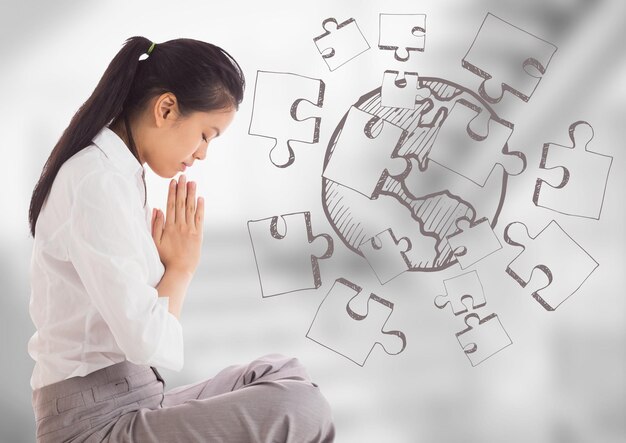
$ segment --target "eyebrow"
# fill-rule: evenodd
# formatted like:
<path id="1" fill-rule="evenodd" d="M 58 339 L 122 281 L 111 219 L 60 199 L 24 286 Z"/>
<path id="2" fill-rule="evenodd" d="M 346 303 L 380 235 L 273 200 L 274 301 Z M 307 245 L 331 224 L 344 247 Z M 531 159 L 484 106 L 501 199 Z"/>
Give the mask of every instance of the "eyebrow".
<path id="1" fill-rule="evenodd" d="M 217 132 L 216 138 L 217 137 L 221 136 L 220 135 L 220 132 L 218 128 L 214 126 L 210 128 L 213 129 Z"/>

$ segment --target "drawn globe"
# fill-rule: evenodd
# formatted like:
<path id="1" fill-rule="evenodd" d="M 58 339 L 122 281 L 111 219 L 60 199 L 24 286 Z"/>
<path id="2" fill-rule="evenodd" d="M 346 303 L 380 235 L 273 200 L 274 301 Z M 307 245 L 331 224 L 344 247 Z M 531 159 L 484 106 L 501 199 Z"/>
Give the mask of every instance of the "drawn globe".
<path id="1" fill-rule="evenodd" d="M 393 108 L 381 106 L 381 87 L 369 92 L 360 97 L 353 106 L 380 118 L 371 131 L 389 122 L 406 130 L 407 135 L 397 154 L 409 159 L 411 167 L 407 176 L 400 180 L 388 175 L 379 193 L 372 198 L 334 181 L 322 177 L 322 198 L 323 208 L 329 221 L 341 241 L 351 250 L 360 255 L 359 246 L 373 236 L 391 228 L 396 238 L 407 237 L 411 243 L 411 248 L 406 254 L 411 264 L 409 271 L 438 271 L 456 263 L 456 258 L 445 237 L 458 231 L 457 220 L 461 218 L 476 220 L 486 217 L 492 226 L 496 225 L 505 195 L 508 175 L 501 165 L 496 164 L 484 186 L 479 186 L 460 175 L 430 160 L 428 154 L 440 128 L 457 99 L 463 99 L 489 112 L 492 118 L 498 118 L 492 109 L 475 93 L 457 84 L 438 78 L 420 78 L 420 85 L 431 97 L 418 99 L 415 109 Z M 330 137 L 325 155 L 324 169 L 328 163 L 339 138 L 348 110 Z M 481 161 L 485 159 L 471 159 L 467 161 Z M 346 173 L 357 173 L 360 171 L 346 171 Z"/>

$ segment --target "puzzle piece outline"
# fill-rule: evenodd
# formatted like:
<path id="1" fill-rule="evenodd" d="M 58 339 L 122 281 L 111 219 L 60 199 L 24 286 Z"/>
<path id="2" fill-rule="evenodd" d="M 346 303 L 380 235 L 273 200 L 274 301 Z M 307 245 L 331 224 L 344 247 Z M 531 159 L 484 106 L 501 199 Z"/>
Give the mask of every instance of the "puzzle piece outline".
<path id="1" fill-rule="evenodd" d="M 480 96 L 489 103 L 493 104 L 498 103 L 503 99 L 506 90 L 526 103 L 534 93 L 542 78 L 545 74 L 554 54 L 558 49 L 555 45 L 528 32 L 510 23 L 491 13 L 487 13 L 470 47 L 465 55 L 462 59 L 462 67 L 483 79 L 478 89 Z M 534 78 L 530 93 L 527 94 L 504 82 L 500 82 L 500 96 L 495 98 L 488 94 L 485 85 L 486 82 L 494 78 L 494 74 L 487 72 L 484 67 L 480 67 L 474 62 L 469 60 L 475 57 L 468 57 L 473 52 L 474 46 L 480 40 L 483 29 L 490 29 L 497 26 L 504 27 L 508 26 L 508 30 L 528 40 L 529 36 L 535 39 L 534 43 L 538 45 L 542 44 L 544 48 L 554 48 L 543 62 L 534 57 L 527 57 L 522 63 L 520 67 L 527 75 L 527 77 Z M 525 68 L 530 65 L 535 68 L 540 75 L 534 75 Z M 531 80 L 526 77 L 526 81 Z"/>
<path id="2" fill-rule="evenodd" d="M 406 347 L 406 336 L 401 330 L 384 330 L 394 310 L 394 303 L 371 292 L 367 296 L 367 311 L 364 315 L 356 312 L 349 306 L 357 298 L 365 297 L 367 292 L 363 287 L 343 277 L 338 277 L 320 304 L 305 336 L 311 340 L 363 367 L 377 343 L 389 355 L 399 355 Z M 377 321 L 384 318 L 384 321 L 376 331 L 386 335 L 394 336 L 402 341 L 402 347 L 395 353 L 389 352 L 385 346 L 380 340 L 380 333 L 378 340 L 374 340 L 365 356 L 361 355 L 361 359 L 355 360 L 353 355 L 346 355 L 327 344 L 328 339 L 338 341 L 337 332 L 344 332 L 347 327 L 334 329 L 335 335 L 331 335 L 321 325 L 328 318 L 321 318 L 321 312 L 339 316 L 327 307 L 337 305 L 343 308 L 343 298 L 348 299 L 345 303 L 345 313 L 352 321 L 373 321 L 376 316 Z M 338 292 L 342 290 L 353 292 L 350 296 Z M 337 285 L 342 285 L 341 289 L 335 290 Z M 339 343 L 335 341 L 334 346 L 340 347 Z M 344 321 L 347 317 L 341 317 Z M 331 312 L 326 312 L 325 308 Z"/>
<path id="3" fill-rule="evenodd" d="M 387 178 L 391 176 L 402 180 L 410 173 L 411 163 L 407 158 L 397 154 L 409 132 L 380 117 L 362 110 L 352 105 L 337 126 L 337 130 L 341 129 L 332 152 L 323 168 L 322 177 L 349 188 L 371 199 L 377 198 L 381 191 Z M 365 160 L 358 169 L 359 174 L 353 174 L 355 158 Z M 373 127 L 382 122 L 382 127 L 376 135 L 372 136 L 371 131 Z M 389 135 L 396 145 L 384 142 Z M 400 161 L 404 162 L 404 169 L 399 169 Z M 381 145 L 389 152 L 381 151 Z M 363 149 L 357 154 L 353 153 L 359 149 Z M 359 140 L 352 140 L 353 136 Z"/>
<path id="4" fill-rule="evenodd" d="M 267 138 L 275 141 L 269 150 L 269 159 L 274 166 L 285 169 L 294 163 L 295 157 L 293 142 L 315 144 L 319 142 L 320 129 L 322 117 L 318 115 L 313 115 L 299 119 L 298 112 L 301 106 L 311 108 L 321 113 L 324 104 L 325 84 L 323 80 L 287 72 L 257 70 L 251 115 L 248 130 L 249 135 Z M 271 81 L 270 77 L 274 77 L 276 82 L 281 78 L 281 84 L 296 83 L 311 89 L 308 97 L 290 97 L 285 100 L 276 98 L 276 94 L 272 94 Z M 287 112 L 291 121 L 283 115 Z M 286 159 L 278 156 L 286 153 Z M 259 78 L 263 86 L 259 87 Z M 316 90 L 316 98 L 312 95 Z M 301 124 L 296 126 L 294 121 Z M 267 110 L 268 116 L 263 112 Z M 283 109 L 288 105 L 289 109 Z M 279 101 L 282 106 L 278 106 Z"/>
<path id="5" fill-rule="evenodd" d="M 600 264 L 553 219 L 534 236 L 530 235 L 528 228 L 524 223 L 517 221 L 509 223 L 504 230 L 504 240 L 509 245 L 522 247 L 522 251 L 509 262 L 505 272 L 523 288 L 532 282 L 535 272 L 541 272 L 547 277 L 548 283 L 534 290 L 531 295 L 546 311 L 553 311 L 578 291 Z M 559 254 L 571 260 L 576 253 L 579 259 L 578 265 L 583 269 L 569 271 L 566 276 L 560 275 L 554 287 L 564 286 L 569 293 L 554 306 L 547 299 L 555 290 L 551 287 L 556 279 L 554 275 L 557 269 L 551 269 L 550 264 L 536 263 L 532 266 L 524 261 L 538 262 L 544 260 L 532 257 L 536 255 L 536 249 L 540 249 L 542 240 L 547 243 L 551 240 L 555 240 L 555 237 L 561 237 L 552 242 L 558 241 L 570 250 Z M 512 238 L 510 232 L 513 226 L 523 230 L 514 235 L 514 237 L 526 237 L 519 240 Z M 566 280 L 573 275 L 577 277 L 575 284 L 567 284 Z M 582 280 L 578 277 L 583 274 L 587 273 Z M 552 293 L 547 291 L 552 289 Z M 558 294 L 564 292 L 560 290 Z M 582 263 L 583 259 L 587 262 Z M 522 243 L 525 239 L 526 243 Z"/>
<path id="6" fill-rule="evenodd" d="M 402 78 L 398 70 L 385 70 L 383 74 L 383 79 L 381 85 L 381 101 L 380 106 L 385 107 L 409 109 L 415 109 L 418 103 L 430 98 L 432 94 L 428 88 L 422 87 L 419 78 L 418 72 L 412 71 L 404 71 Z M 421 100 L 417 100 L 418 96 Z"/>
<path id="7" fill-rule="evenodd" d="M 325 233 L 313 234 L 310 211 L 290 213 L 247 221 L 248 231 L 253 251 L 261 292 L 263 298 L 305 290 L 319 288 L 322 284 L 319 260 L 330 258 L 334 251 L 334 242 L 331 236 Z M 267 290 L 281 285 L 269 281 L 267 274 L 264 278 L 263 273 L 268 274 L 275 270 L 271 267 L 267 268 L 263 261 L 279 255 L 269 251 L 267 247 L 263 248 L 261 240 L 270 239 L 265 235 L 266 231 L 272 239 L 278 241 L 286 239 L 293 242 L 296 236 L 300 237 L 304 234 L 296 228 L 295 234 L 288 238 L 290 226 L 304 227 L 309 247 L 308 252 L 301 254 L 310 256 L 312 284 L 310 287 L 302 287 L 290 290 Z M 326 243 L 326 247 L 323 253 L 315 253 L 314 243 L 321 245 L 322 238 Z M 284 234 L 280 233 L 278 229 L 279 219 L 282 223 Z M 259 226 L 256 247 L 255 245 L 255 237 L 257 230 L 250 227 Z M 276 251 L 278 245 L 272 242 L 272 251 Z M 293 223 L 288 222 L 295 219 Z"/>
<path id="8" fill-rule="evenodd" d="M 446 238 L 461 268 L 465 269 L 484 259 L 494 253 L 502 249 L 502 245 L 493 231 L 491 226 L 487 217 L 483 217 L 473 222 L 469 217 L 461 217 L 456 220 L 455 224 L 459 230 L 446 236 Z M 468 239 L 467 243 L 472 243 L 471 231 L 478 235 L 481 229 L 485 235 L 480 236 L 482 241 L 473 243 L 474 247 L 466 248 L 470 245 L 461 245 L 464 241 L 463 238 Z M 485 247 L 485 251 L 478 254 L 479 258 L 467 259 L 464 258 L 475 254 L 468 249 L 474 250 L 481 247 Z M 462 228 L 458 224 L 467 222 L 467 228 Z M 464 248 L 466 252 L 456 252 Z M 486 242 L 490 240 L 490 245 Z M 494 243 L 497 243 L 497 248 Z"/>
<path id="9" fill-rule="evenodd" d="M 402 62 L 406 62 L 410 57 L 411 51 L 424 52 L 425 48 L 426 26 L 426 14 L 403 14 L 379 13 L 379 34 L 378 47 L 382 50 L 393 50 L 395 60 Z M 398 27 L 403 28 L 403 33 L 411 35 L 404 35 L 400 36 L 401 32 L 397 32 Z M 406 57 L 399 56 L 399 51 L 406 53 Z M 394 35 L 390 38 L 386 38 L 388 33 Z M 412 25 L 411 30 L 405 29 Z M 414 20 L 420 23 L 411 23 Z M 422 33 L 416 36 L 415 32 Z"/>
<path id="10" fill-rule="evenodd" d="M 468 299 L 471 300 L 471 309 L 474 310 L 484 307 L 487 303 L 482 283 L 476 271 L 474 270 L 444 280 L 443 283 L 446 293 L 437 295 L 433 300 L 436 307 L 443 310 L 448 304 L 452 313 L 456 316 L 469 312 L 469 307 L 463 302 Z M 456 299 L 460 288 L 469 286 L 472 288 L 467 291 L 467 294 L 463 288 L 463 294 Z M 474 289 L 479 291 L 476 295 L 472 294 Z"/>
<path id="11" fill-rule="evenodd" d="M 537 206 L 552 210 L 561 214 L 599 220 L 602 210 L 611 167 L 614 158 L 609 155 L 590 150 L 589 145 L 593 139 L 594 135 L 593 127 L 587 122 L 583 120 L 578 120 L 569 126 L 569 135 L 571 146 L 554 143 L 544 143 L 539 168 L 546 171 L 562 170 L 562 178 L 558 185 L 553 185 L 546 176 L 536 178 L 535 189 L 533 195 L 533 203 Z M 598 204 L 592 208 L 581 208 L 583 197 L 583 193 L 575 191 L 576 199 L 566 199 L 567 194 L 552 192 L 565 187 L 570 183 L 571 173 L 574 172 L 575 180 L 582 181 L 587 178 L 587 183 L 599 177 L 597 171 L 586 172 L 586 177 L 577 177 L 585 168 L 576 166 L 575 159 L 581 159 L 581 164 L 584 155 L 585 166 L 589 166 L 592 158 L 598 167 L 594 169 L 600 169 L 599 163 L 604 162 L 601 166 L 606 172 L 602 171 L 603 185 L 601 190 L 602 196 Z M 590 138 L 585 141 L 584 135 L 576 137 L 575 132 L 582 125 L 590 130 Z M 568 161 L 562 161 L 564 156 L 568 157 L 570 165 L 553 165 L 553 163 L 568 163 Z M 590 203 L 592 199 L 587 198 L 586 203 Z M 596 185 L 596 195 L 600 190 Z"/>
<path id="12" fill-rule="evenodd" d="M 363 241 L 358 248 L 368 263 L 381 284 L 385 284 L 410 269 L 412 265 L 406 253 L 412 248 L 411 240 L 407 237 L 401 237 L 397 238 L 393 232 L 391 227 Z M 376 258 L 371 254 L 377 254 L 377 251 L 382 251 L 384 255 L 386 244 L 395 252 L 399 254 L 392 268 L 402 262 L 404 266 L 401 271 L 397 272 L 397 268 L 393 270 L 383 270 L 381 264 L 374 264 Z M 401 247 L 402 242 L 405 246 Z M 380 247 L 377 243 L 376 242 L 380 243 Z"/>
<path id="13" fill-rule="evenodd" d="M 508 151 L 508 141 L 513 133 L 513 129 L 494 117 L 488 109 L 479 107 L 464 99 L 457 99 L 448 113 L 440 128 L 428 154 L 428 159 L 453 172 L 464 177 L 482 188 L 498 163 L 502 166 L 507 175 L 517 176 L 526 170 L 526 157 L 521 151 Z M 459 163 L 460 159 L 467 155 L 466 150 L 491 160 L 491 162 L 478 162 L 475 160 Z M 464 131 L 468 138 L 464 138 L 461 148 L 448 146 L 457 144 L 456 140 Z M 476 131 L 476 122 L 481 122 L 483 126 L 487 126 L 487 130 L 482 134 Z M 463 124 L 469 118 L 464 130 L 456 126 Z M 505 139 L 500 149 L 497 139 Z M 483 167 L 482 163 L 486 165 L 492 164 L 491 168 Z M 486 156 L 481 151 L 485 151 L 490 155 Z M 497 148 L 492 147 L 489 143 L 494 144 Z M 513 170 L 516 164 L 518 166 L 517 170 Z M 476 113 L 472 117 L 471 113 Z"/>
<path id="14" fill-rule="evenodd" d="M 473 312 L 468 314 L 464 317 L 464 321 L 466 328 L 459 332 L 455 333 L 457 339 L 460 345 L 471 364 L 474 367 L 489 359 L 500 352 L 504 349 L 513 344 L 513 342 L 505 329 L 496 313 L 492 313 L 481 319 L 477 313 Z M 470 330 L 478 331 L 478 327 L 486 324 L 491 329 L 500 327 L 498 330 L 503 332 L 509 342 L 503 346 L 497 345 L 498 349 L 490 354 L 475 362 L 481 352 L 481 346 L 470 338 Z M 479 320 L 473 327 L 467 322 L 471 317 Z M 494 334 L 486 334 L 482 333 L 495 341 Z M 501 342 L 504 336 L 500 335 Z M 481 332 L 475 332 L 477 335 Z M 498 323 L 491 323 L 494 321 Z"/>
<path id="15" fill-rule="evenodd" d="M 313 38 L 313 41 L 327 66 L 331 72 L 351 61 L 371 48 L 365 37 L 358 26 L 357 22 L 354 18 L 350 18 L 339 24 L 334 17 L 329 17 L 322 21 L 322 27 L 325 31 L 324 33 Z M 333 59 L 338 56 L 336 49 L 332 44 L 324 45 L 317 42 L 323 41 L 331 41 L 327 39 L 335 33 L 348 32 L 348 28 L 352 29 L 352 33 L 354 36 L 356 30 L 367 47 L 355 53 L 349 58 L 336 65 L 334 60 L 329 63 L 329 60 Z M 327 29 L 327 23 L 335 23 L 335 29 Z M 331 50 L 326 54 L 323 53 L 329 49 Z M 319 46 L 325 46 L 322 48 Z"/>

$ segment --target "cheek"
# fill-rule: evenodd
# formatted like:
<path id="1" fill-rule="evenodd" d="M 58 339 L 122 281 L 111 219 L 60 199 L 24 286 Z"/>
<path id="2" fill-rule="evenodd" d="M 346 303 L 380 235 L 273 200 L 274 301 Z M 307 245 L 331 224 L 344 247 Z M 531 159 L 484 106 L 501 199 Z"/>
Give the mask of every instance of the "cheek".
<path id="1" fill-rule="evenodd" d="M 159 158 L 164 163 L 175 164 L 178 166 L 183 162 L 190 159 L 200 146 L 197 140 L 195 140 L 190 137 L 181 136 L 169 141 L 166 143 L 161 144 Z"/>
<path id="2" fill-rule="evenodd" d="M 178 141 L 177 145 L 173 145 L 168 148 L 170 149 L 165 150 L 163 155 L 163 159 L 169 163 L 180 163 L 184 161 L 188 156 L 187 151 L 188 153 L 189 149 L 187 149 L 182 145 L 181 141 Z"/>

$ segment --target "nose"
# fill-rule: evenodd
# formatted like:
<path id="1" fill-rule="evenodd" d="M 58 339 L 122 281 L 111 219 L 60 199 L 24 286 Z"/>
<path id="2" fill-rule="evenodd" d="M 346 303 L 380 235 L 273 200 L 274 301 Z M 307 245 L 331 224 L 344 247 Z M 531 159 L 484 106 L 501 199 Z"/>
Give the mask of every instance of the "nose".
<path id="1" fill-rule="evenodd" d="M 202 150 L 198 150 L 194 156 L 195 158 L 199 160 L 203 160 L 205 159 L 208 148 L 208 143 L 207 146 Z"/>

